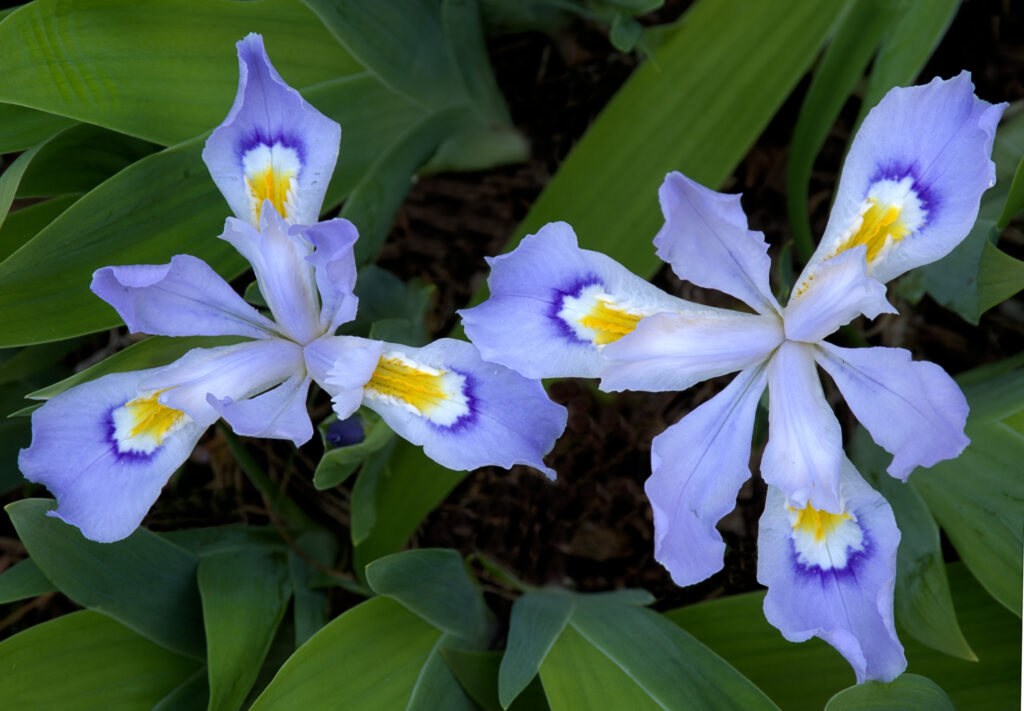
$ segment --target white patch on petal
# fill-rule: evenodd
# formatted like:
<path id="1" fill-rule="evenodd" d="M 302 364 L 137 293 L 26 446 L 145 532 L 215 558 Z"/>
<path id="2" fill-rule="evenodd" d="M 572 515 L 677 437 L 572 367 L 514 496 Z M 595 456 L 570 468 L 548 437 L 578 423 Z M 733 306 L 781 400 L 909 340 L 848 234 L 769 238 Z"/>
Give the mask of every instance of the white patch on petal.
<path id="1" fill-rule="evenodd" d="M 801 510 L 787 505 L 787 510 L 792 530 L 792 538 L 797 559 L 802 564 L 808 567 L 816 567 L 825 571 L 833 569 L 845 569 L 851 556 L 864 549 L 864 536 L 855 516 L 850 512 L 835 514 L 815 509 L 809 505 Z"/>
<path id="2" fill-rule="evenodd" d="M 158 401 L 161 390 L 142 394 L 112 411 L 111 416 L 114 429 L 113 438 L 119 453 L 151 454 L 163 444 L 164 439 L 192 420 L 184 412 L 165 406 Z"/>
<path id="3" fill-rule="evenodd" d="M 557 315 L 573 332 L 579 339 L 590 342 L 599 347 L 615 341 L 632 332 L 643 317 L 652 313 L 648 308 L 646 314 L 630 303 L 619 304 L 614 297 L 604 291 L 601 284 L 593 284 L 582 289 L 577 297 L 567 296 L 563 298 L 562 306 Z"/>
<path id="4" fill-rule="evenodd" d="M 922 227 L 927 217 L 922 201 L 914 189 L 914 180 L 912 176 L 907 176 L 900 180 L 884 179 L 872 184 L 856 218 L 838 240 L 838 247 L 831 256 L 862 244 L 867 245 L 867 259 L 870 273 L 871 265 L 885 258 L 894 245 L 907 236 L 914 233 Z"/>
<path id="5" fill-rule="evenodd" d="M 401 407 L 413 414 L 427 419 L 441 427 L 450 427 L 470 413 L 469 400 L 465 376 L 456 372 L 440 370 L 410 359 L 400 352 L 393 351 L 383 353 L 372 376 L 363 391 L 366 397 Z"/>
<path id="6" fill-rule="evenodd" d="M 248 192 L 250 208 L 254 224 L 259 225 L 260 213 L 264 200 L 270 200 L 281 216 L 286 219 L 295 212 L 295 197 L 297 193 L 297 177 L 302 167 L 297 151 L 276 141 L 271 147 L 260 143 L 249 150 L 241 157 Z"/>

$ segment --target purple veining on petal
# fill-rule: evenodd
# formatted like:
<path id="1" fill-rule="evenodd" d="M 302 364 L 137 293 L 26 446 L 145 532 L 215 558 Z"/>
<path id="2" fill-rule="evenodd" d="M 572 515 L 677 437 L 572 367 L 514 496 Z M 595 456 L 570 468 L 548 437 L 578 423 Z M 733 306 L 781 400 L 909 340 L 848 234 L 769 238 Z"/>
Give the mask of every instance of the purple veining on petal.
<path id="1" fill-rule="evenodd" d="M 565 298 L 578 298 L 586 288 L 596 285 L 604 286 L 603 281 L 596 275 L 591 273 L 574 281 L 568 288 L 552 287 L 553 296 L 547 316 L 554 325 L 559 334 L 571 342 L 585 344 L 589 346 L 593 345 L 592 341 L 580 337 L 559 315 L 564 306 Z"/>
<path id="2" fill-rule="evenodd" d="M 467 409 L 466 414 L 459 416 L 455 421 L 448 425 L 440 425 L 427 418 L 426 419 L 429 425 L 436 430 L 453 434 L 459 434 L 478 421 L 477 399 L 475 394 L 476 384 L 474 377 L 470 373 L 453 368 L 448 371 L 464 377 L 462 393 L 467 399 L 466 405 Z"/>
<path id="3" fill-rule="evenodd" d="M 910 176 L 913 180 L 912 188 L 920 203 L 921 209 L 925 213 L 926 223 L 935 217 L 942 203 L 932 190 L 930 186 L 923 183 L 920 178 L 920 169 L 916 162 L 908 165 L 891 159 L 886 165 L 877 164 L 877 169 L 868 184 L 868 188 L 878 182 L 884 180 L 891 180 L 897 183 Z"/>
<path id="4" fill-rule="evenodd" d="M 264 135 L 259 128 L 255 128 L 251 134 L 239 140 L 236 146 L 236 154 L 240 165 L 246 153 L 261 145 L 271 148 L 276 144 L 295 150 L 299 160 L 300 166 L 305 164 L 305 143 L 297 137 L 284 133 L 269 135 Z"/>
<path id="5" fill-rule="evenodd" d="M 832 568 L 826 571 L 815 565 L 807 565 L 800 562 L 792 538 L 789 539 L 790 553 L 795 575 L 801 579 L 809 581 L 817 579 L 823 589 L 831 581 L 838 583 L 844 580 L 856 580 L 858 569 L 868 561 L 874 553 L 875 544 L 865 528 L 860 528 L 862 535 L 862 548 L 848 555 L 846 567 L 840 569 Z"/>

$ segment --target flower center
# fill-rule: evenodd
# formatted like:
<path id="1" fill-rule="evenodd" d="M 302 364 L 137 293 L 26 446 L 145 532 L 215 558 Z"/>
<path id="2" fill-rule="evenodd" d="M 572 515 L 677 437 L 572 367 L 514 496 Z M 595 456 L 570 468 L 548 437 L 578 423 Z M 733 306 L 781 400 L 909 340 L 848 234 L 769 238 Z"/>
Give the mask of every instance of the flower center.
<path id="1" fill-rule="evenodd" d="M 581 340 L 591 342 L 596 345 L 605 345 L 613 342 L 632 332 L 643 317 L 616 303 L 613 297 L 603 291 L 600 284 L 593 284 L 582 289 L 577 297 L 568 296 L 564 298 L 558 316 L 566 323 Z"/>
<path id="2" fill-rule="evenodd" d="M 145 396 L 141 396 L 126 403 L 113 411 L 114 439 L 120 452 L 130 451 L 149 454 L 162 445 L 165 437 L 179 427 L 187 418 L 184 412 L 165 406 L 157 400 L 164 389 Z"/>
<path id="3" fill-rule="evenodd" d="M 834 513 L 816 509 L 809 505 L 801 509 L 787 506 L 793 533 L 792 537 L 794 552 L 799 563 L 809 567 L 816 567 L 822 570 L 845 569 L 851 556 L 864 548 L 864 536 L 855 516 L 848 512 Z"/>
<path id="4" fill-rule="evenodd" d="M 914 188 L 913 178 L 908 176 L 900 180 L 885 179 L 878 181 L 872 185 L 861 207 L 858 220 L 853 223 L 839 241 L 839 245 L 831 256 L 860 245 L 866 245 L 866 259 L 869 267 L 890 248 L 921 227 L 925 220 L 926 214 L 922 202 Z"/>
<path id="5" fill-rule="evenodd" d="M 412 413 L 426 418 L 437 425 L 450 426 L 469 413 L 469 396 L 466 377 L 458 373 L 438 370 L 426 365 L 409 360 L 399 353 L 385 353 L 380 359 L 369 381 L 363 388 L 369 397 L 403 406 Z"/>
<path id="6" fill-rule="evenodd" d="M 299 171 L 299 159 L 295 150 L 280 143 L 275 143 L 271 146 L 261 144 L 247 151 L 243 158 L 243 167 L 245 178 L 249 191 L 250 202 L 256 222 L 258 223 L 264 201 L 269 200 L 282 218 L 287 218 L 294 199 L 295 179 Z"/>

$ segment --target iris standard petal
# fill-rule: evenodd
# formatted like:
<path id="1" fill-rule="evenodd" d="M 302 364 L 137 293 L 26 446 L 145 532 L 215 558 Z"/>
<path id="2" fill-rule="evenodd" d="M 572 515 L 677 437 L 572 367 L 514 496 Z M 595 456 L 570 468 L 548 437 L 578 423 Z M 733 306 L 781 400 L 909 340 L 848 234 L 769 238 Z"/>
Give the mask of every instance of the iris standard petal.
<path id="1" fill-rule="evenodd" d="M 383 345 L 380 341 L 348 336 L 334 336 L 326 335 L 305 346 L 303 353 L 307 370 L 311 376 L 332 398 L 333 408 L 339 418 L 346 418 L 353 414 L 362 403 L 364 386 L 368 383 L 376 368 L 381 357 Z"/>
<path id="2" fill-rule="evenodd" d="M 221 413 L 209 403 L 209 394 L 218 402 L 227 399 L 237 402 L 261 393 L 297 374 L 305 374 L 301 347 L 282 338 L 242 343 L 226 347 L 193 349 L 171 364 L 153 371 L 139 382 L 142 390 L 159 392 L 159 403 L 184 413 L 205 427 L 217 420 Z"/>
<path id="3" fill-rule="evenodd" d="M 203 261 L 190 255 L 175 255 L 169 264 L 104 267 L 94 272 L 91 287 L 92 291 L 111 305 L 118 313 L 131 331 L 165 336 L 234 335 L 256 338 L 268 338 L 278 333 L 276 326 L 241 298 L 228 283 Z"/>
<path id="4" fill-rule="evenodd" d="M 906 669 L 906 660 L 894 627 L 893 608 L 897 547 L 901 536 L 890 507 L 883 497 L 866 484 L 848 460 L 843 462 L 841 487 L 842 511 L 833 514 L 808 508 L 790 507 L 782 490 L 769 486 L 765 509 L 759 523 L 757 580 L 768 588 L 763 604 L 766 617 L 789 641 L 802 642 L 815 635 L 835 647 L 853 667 L 858 683 L 869 680 L 890 682 Z"/>
<path id="5" fill-rule="evenodd" d="M 308 343 L 323 333 L 320 324 L 320 306 L 313 266 L 307 259 L 313 253 L 313 245 L 298 231 L 291 231 L 288 224 L 272 208 L 264 211 L 261 217 L 259 230 L 238 219 L 228 218 L 220 238 L 230 243 L 252 265 L 261 294 L 272 312 L 278 327 L 285 335 L 300 344 Z"/>
<path id="6" fill-rule="evenodd" d="M 783 340 L 782 323 L 776 314 L 758 315 L 719 309 L 706 308 L 692 313 L 662 313 L 643 319 L 633 332 L 605 348 L 607 364 L 601 375 L 600 389 L 607 391 L 636 390 L 651 392 L 683 390 L 706 379 L 743 369 L 765 360 Z"/>
<path id="7" fill-rule="evenodd" d="M 503 366 L 482 361 L 475 347 L 468 343 L 451 339 L 440 339 L 420 349 L 383 342 L 383 352 L 374 373 L 365 387 L 363 403 L 381 416 L 392 430 L 412 443 L 423 446 L 425 454 L 444 466 L 454 470 L 470 470 L 490 464 L 508 468 L 516 464 L 530 465 L 554 479 L 555 472 L 543 464 L 543 456 L 550 451 L 565 427 L 567 416 L 566 408 L 552 402 L 538 381 L 528 379 Z"/>
<path id="8" fill-rule="evenodd" d="M 320 113 L 284 82 L 270 63 L 260 35 L 251 34 L 237 44 L 239 63 L 239 85 L 235 101 L 224 122 L 212 133 L 203 150 L 203 158 L 215 182 L 237 217 L 258 227 L 265 199 L 289 222 L 295 224 L 312 224 L 317 221 L 325 193 L 337 160 L 341 135 L 340 125 Z"/>
<path id="9" fill-rule="evenodd" d="M 479 306 L 459 312 L 468 338 L 476 345 L 484 359 L 510 367 L 527 377 L 597 377 L 604 364 L 602 348 L 632 331 L 643 317 L 666 311 L 687 311 L 702 308 L 664 293 L 603 254 L 579 248 L 576 236 L 569 224 L 558 222 L 546 225 L 536 234 L 525 237 L 513 252 L 487 260 L 492 268 L 488 281 L 491 297 Z"/>
<path id="10" fill-rule="evenodd" d="M 51 514 L 78 528 L 91 540 L 109 542 L 124 538 L 137 528 L 172 473 L 186 460 L 205 428 L 182 413 L 160 405 L 153 394 L 140 388 L 140 383 L 155 370 L 111 374 L 72 388 L 52 398 L 32 414 L 32 444 L 19 453 L 19 467 L 28 480 L 45 485 L 57 497 L 58 509 Z"/>
<path id="11" fill-rule="evenodd" d="M 792 502 L 803 505 L 809 502 L 814 508 L 834 512 L 839 512 L 839 478 L 842 455 L 842 435 L 839 423 L 825 399 L 815 365 L 813 346 L 787 340 L 777 350 L 768 365 L 769 409 L 769 439 L 762 457 L 761 470 L 765 482 L 783 489 Z"/>
<path id="12" fill-rule="evenodd" d="M 314 268 L 315 281 L 321 298 L 320 323 L 321 332 L 330 335 L 342 324 L 356 317 L 358 298 L 352 293 L 358 276 L 353 247 L 358 238 L 358 233 L 353 223 L 341 218 L 336 218 L 301 229 L 315 250 L 305 258 Z"/>
<path id="13" fill-rule="evenodd" d="M 313 430 L 306 404 L 306 400 L 311 379 L 303 374 L 295 374 L 276 387 L 253 397 L 236 402 L 229 397 L 218 399 L 211 394 L 207 395 L 208 402 L 231 427 L 234 432 L 243 436 L 285 439 L 291 440 L 297 448 L 312 438 Z"/>
<path id="14" fill-rule="evenodd" d="M 976 220 L 981 194 L 995 183 L 994 163 L 990 160 L 995 128 L 1007 104 L 992 105 L 974 96 L 970 75 L 965 72 L 950 80 L 933 79 L 928 85 L 892 89 L 866 117 L 848 153 L 825 235 L 797 285 L 817 268 L 817 264 L 833 255 L 862 243 L 866 246 L 870 274 L 883 283 L 915 267 L 933 262 L 950 252 L 964 238 Z"/>
<path id="15" fill-rule="evenodd" d="M 940 461 L 958 456 L 970 442 L 964 431 L 969 408 L 967 402 L 957 383 L 938 365 L 925 361 L 913 361 L 908 350 L 882 347 L 847 349 L 822 342 L 816 360 L 833 378 L 854 414 L 867 429 L 877 443 L 895 456 L 887 471 L 893 476 L 905 481 L 916 466 L 929 467 Z"/>
<path id="16" fill-rule="evenodd" d="M 861 314 L 873 319 L 882 313 L 897 313 L 887 300 L 885 286 L 867 274 L 863 246 L 854 249 L 848 250 L 823 263 L 801 288 L 794 292 L 783 313 L 786 337 L 791 340 L 812 343 L 818 342 Z"/>
<path id="17" fill-rule="evenodd" d="M 654 438 L 652 445 L 652 473 L 644 487 L 653 509 L 655 532 L 655 558 L 669 571 L 676 585 L 685 586 L 701 581 L 722 568 L 725 545 L 716 527 L 717 522 L 735 507 L 736 497 L 741 486 L 750 476 L 749 464 L 754 417 L 757 405 L 766 383 L 766 369 L 762 364 L 743 371 L 722 391 Z"/>
<path id="18" fill-rule="evenodd" d="M 770 260 L 762 233 L 749 230 L 746 216 L 740 204 L 741 195 L 719 193 L 703 186 L 674 170 L 668 174 L 658 192 L 665 223 L 654 240 L 658 256 L 669 264 L 680 278 L 703 287 L 716 289 L 738 298 L 759 313 L 779 313 L 780 307 L 769 287 Z"/>

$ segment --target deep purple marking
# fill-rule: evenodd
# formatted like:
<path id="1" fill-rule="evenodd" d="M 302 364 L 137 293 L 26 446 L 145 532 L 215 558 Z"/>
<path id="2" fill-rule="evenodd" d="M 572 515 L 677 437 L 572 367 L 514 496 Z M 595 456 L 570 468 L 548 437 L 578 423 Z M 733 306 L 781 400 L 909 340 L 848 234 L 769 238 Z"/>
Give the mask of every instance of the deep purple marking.
<path id="1" fill-rule="evenodd" d="M 547 316 L 562 337 L 572 342 L 593 346 L 592 341 L 579 337 L 571 327 L 558 315 L 562 308 L 567 297 L 578 298 L 585 289 L 594 285 L 604 286 L 603 281 L 595 274 L 588 274 L 571 283 L 567 288 L 552 287 L 553 294 Z"/>
<path id="2" fill-rule="evenodd" d="M 477 399 L 475 395 L 476 387 L 475 378 L 469 373 L 452 368 L 448 370 L 464 377 L 463 392 L 467 399 L 467 412 L 449 425 L 440 425 L 427 418 L 429 425 L 437 430 L 452 434 L 458 434 L 478 421 Z"/>
<path id="3" fill-rule="evenodd" d="M 919 168 L 916 163 L 908 164 L 893 160 L 883 165 L 878 163 L 876 172 L 869 182 L 868 186 L 880 181 L 888 179 L 898 182 L 910 176 L 913 180 L 912 187 L 925 213 L 925 224 L 931 223 L 942 203 L 928 185 L 921 180 Z"/>
<path id="4" fill-rule="evenodd" d="M 237 142 L 235 150 L 237 159 L 241 165 L 245 154 L 252 149 L 262 144 L 269 148 L 276 144 L 295 150 L 299 159 L 300 167 L 305 164 L 305 157 L 304 144 L 298 137 L 282 133 L 266 134 L 256 127 L 251 134 Z"/>
<path id="5" fill-rule="evenodd" d="M 147 463 L 151 461 L 161 449 L 159 446 L 149 454 L 133 451 L 121 451 L 115 436 L 116 430 L 113 418 L 113 412 L 120 407 L 125 405 L 130 401 L 126 401 L 122 405 L 111 407 L 106 414 L 105 419 L 106 438 L 113 454 L 118 463 Z"/>
<path id="6" fill-rule="evenodd" d="M 793 565 L 794 572 L 798 578 L 809 581 L 817 580 L 823 588 L 832 580 L 838 582 L 851 580 L 856 580 L 858 570 L 872 557 L 875 551 L 874 542 L 865 529 L 861 526 L 863 548 L 848 556 L 846 568 L 840 569 L 832 568 L 826 571 L 815 565 L 807 565 L 800 562 L 797 554 L 792 536 L 789 537 L 790 555 Z"/>

